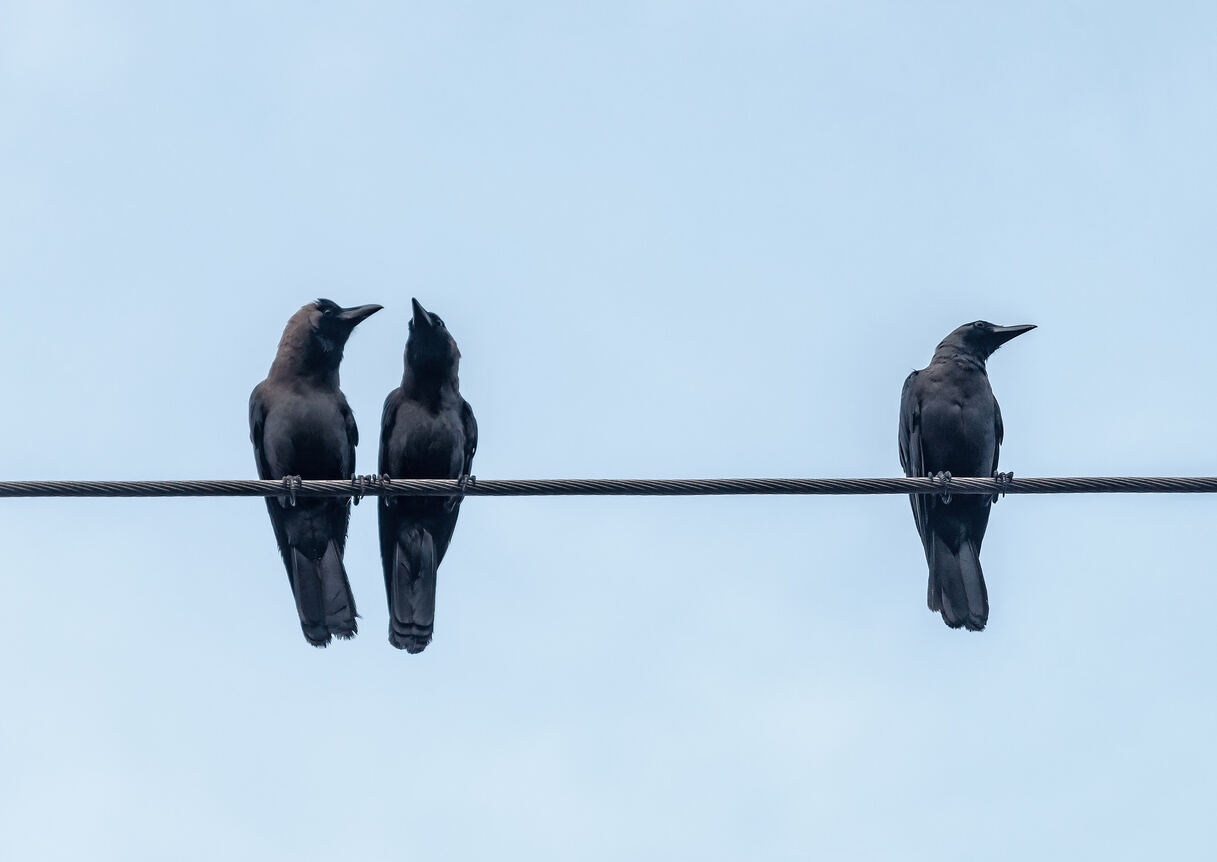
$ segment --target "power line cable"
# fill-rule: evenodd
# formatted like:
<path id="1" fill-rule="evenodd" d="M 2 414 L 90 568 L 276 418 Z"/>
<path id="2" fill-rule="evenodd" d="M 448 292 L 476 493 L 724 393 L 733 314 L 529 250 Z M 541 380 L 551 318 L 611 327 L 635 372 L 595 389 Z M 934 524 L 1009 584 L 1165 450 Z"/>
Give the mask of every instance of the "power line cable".
<path id="1" fill-rule="evenodd" d="M 282 497 L 289 499 L 315 497 L 365 497 L 426 496 L 504 497 L 525 496 L 663 496 L 764 495 L 1007 494 L 1145 493 L 1217 493 L 1217 477 L 1086 477 L 1006 478 L 1007 474 L 1000 478 L 967 478 L 943 476 L 922 478 L 803 478 L 478 480 L 402 479 L 368 476 L 347 480 L 300 480 L 294 476 L 284 480 L 50 481 L 0 481 L 0 498 L 70 497 L 81 498 L 137 497 Z"/>

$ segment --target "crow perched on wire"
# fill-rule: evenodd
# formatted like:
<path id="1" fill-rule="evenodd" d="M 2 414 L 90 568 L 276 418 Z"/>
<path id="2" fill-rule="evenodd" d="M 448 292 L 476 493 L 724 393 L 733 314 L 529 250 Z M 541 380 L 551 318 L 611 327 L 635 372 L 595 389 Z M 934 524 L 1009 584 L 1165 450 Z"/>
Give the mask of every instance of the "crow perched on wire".
<path id="1" fill-rule="evenodd" d="M 354 417 L 339 386 L 339 367 L 346 341 L 357 324 L 383 307 L 375 304 L 343 309 L 328 299 L 319 299 L 298 310 L 287 323 L 268 377 L 254 388 L 249 401 L 250 430 L 260 479 L 348 479 L 353 477 L 358 434 Z M 325 647 L 333 636 L 346 639 L 357 634 L 356 608 L 342 560 L 349 521 L 350 499 L 342 498 L 294 499 L 294 495 L 266 501 L 278 546 L 287 570 L 304 636 L 314 646 Z"/>
<path id="2" fill-rule="evenodd" d="M 1005 342 L 1036 327 L 1032 325 L 997 326 L 983 320 L 958 327 L 939 344 L 929 366 L 908 376 L 902 390 L 899 431 L 900 460 L 907 477 L 943 476 L 995 477 L 1003 434 L 1002 415 L 987 378 L 986 359 Z M 952 496 L 909 495 L 929 568 L 928 607 L 940 613 L 948 627 L 981 631 L 987 623 L 989 605 L 979 555 L 990 511 L 991 497 L 969 494 Z"/>
<path id="3" fill-rule="evenodd" d="M 458 379 L 459 349 L 440 316 L 426 311 L 415 298 L 405 351 L 405 367 L 401 386 L 388 394 L 383 411 L 379 460 L 380 472 L 394 478 L 455 478 L 468 480 L 477 443 L 478 428 L 470 405 L 460 396 Z M 437 569 L 450 542 L 459 512 L 460 498 L 418 497 L 386 497 L 379 516 L 381 551 L 390 616 L 389 643 L 412 654 L 422 652 L 433 637 Z"/>

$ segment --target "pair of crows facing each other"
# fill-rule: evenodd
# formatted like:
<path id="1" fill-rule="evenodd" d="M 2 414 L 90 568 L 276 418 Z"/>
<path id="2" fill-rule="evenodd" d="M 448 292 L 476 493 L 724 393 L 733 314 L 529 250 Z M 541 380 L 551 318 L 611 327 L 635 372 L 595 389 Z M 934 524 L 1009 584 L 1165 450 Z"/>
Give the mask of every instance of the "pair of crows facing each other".
<path id="1" fill-rule="evenodd" d="M 261 479 L 353 479 L 358 435 L 354 417 L 340 389 L 338 371 L 344 346 L 355 325 L 382 308 L 374 304 L 344 309 L 324 298 L 301 308 L 287 324 L 268 377 L 254 389 L 250 399 L 250 429 Z M 996 477 L 1004 431 L 1001 413 L 987 378 L 986 361 L 1001 345 L 1035 326 L 1001 326 L 978 321 L 958 327 L 939 344 L 928 367 L 908 375 L 902 390 L 899 429 L 899 456 L 906 477 Z M 441 319 L 414 299 L 401 386 L 388 394 L 382 417 L 378 472 L 394 478 L 468 478 L 477 444 L 477 425 L 470 406 L 459 394 L 457 345 Z M 323 648 L 333 637 L 352 638 L 357 632 L 355 604 L 342 560 L 351 506 L 350 498 L 303 498 L 290 507 L 285 500 L 267 499 L 267 506 L 294 595 L 304 636 L 312 644 Z M 378 507 L 381 551 L 390 616 L 389 639 L 394 646 L 418 654 L 429 644 L 433 632 L 437 568 L 449 544 L 459 512 L 460 499 L 401 496 Z M 979 555 L 993 499 L 985 495 L 909 495 L 929 571 L 927 604 L 951 627 L 979 631 L 986 626 L 989 606 Z"/>
<path id="2" fill-rule="evenodd" d="M 255 387 L 249 401 L 250 432 L 260 479 L 353 479 L 358 432 L 354 417 L 339 385 L 339 368 L 345 344 L 356 325 L 383 308 L 377 304 L 345 308 L 322 298 L 301 308 L 288 322 L 267 378 Z M 405 367 L 401 385 L 389 393 L 384 405 L 379 452 L 379 472 L 395 478 L 428 479 L 468 478 L 477 444 L 477 425 L 469 404 L 460 396 L 458 379 L 459 349 L 440 316 L 427 312 L 415 298 L 405 351 Z M 334 637 L 349 639 L 357 633 L 356 607 L 343 561 L 351 504 L 351 498 L 304 498 L 293 500 L 267 498 L 267 508 L 292 589 L 304 637 L 312 645 L 324 648 Z M 378 508 L 381 552 L 390 617 L 389 642 L 411 653 L 421 652 L 432 639 L 437 569 L 450 542 L 459 512 L 460 498 L 386 497 Z"/>

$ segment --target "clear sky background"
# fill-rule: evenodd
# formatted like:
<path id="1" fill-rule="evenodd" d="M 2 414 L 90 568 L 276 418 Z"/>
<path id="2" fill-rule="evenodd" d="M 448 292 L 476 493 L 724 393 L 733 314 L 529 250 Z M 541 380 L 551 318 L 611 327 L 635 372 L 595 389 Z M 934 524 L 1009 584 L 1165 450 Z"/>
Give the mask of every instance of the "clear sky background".
<path id="1" fill-rule="evenodd" d="M 479 477 L 896 476 L 900 384 L 954 326 L 975 319 L 1040 325 L 993 357 L 989 370 L 1007 422 L 1002 464 L 1020 475 L 1213 475 L 1217 13 L 1209 3 L 622 2 L 602 3 L 104 3 L 3 0 L 0 4 L 0 265 L 6 366 L 0 472 L 6 478 L 229 478 L 255 475 L 245 407 L 292 312 L 315 297 L 386 306 L 351 338 L 341 375 L 363 434 L 358 469 L 374 470 L 380 404 L 399 379 L 412 294 L 446 319 L 464 354 L 460 380 L 480 422 Z M 467 501 L 440 578 L 435 641 L 421 657 L 390 648 L 373 504 L 354 509 L 347 560 L 362 618 L 360 637 L 319 652 L 305 644 L 260 500 L 0 501 L 6 640 L 0 655 L 0 840 L 9 859 L 926 859 L 1204 858 L 1215 844 L 1217 500 L 1203 496 L 1008 497 L 995 508 L 983 554 L 993 612 L 983 635 L 951 631 L 925 608 L 925 563 L 906 498 L 478 499 Z"/>

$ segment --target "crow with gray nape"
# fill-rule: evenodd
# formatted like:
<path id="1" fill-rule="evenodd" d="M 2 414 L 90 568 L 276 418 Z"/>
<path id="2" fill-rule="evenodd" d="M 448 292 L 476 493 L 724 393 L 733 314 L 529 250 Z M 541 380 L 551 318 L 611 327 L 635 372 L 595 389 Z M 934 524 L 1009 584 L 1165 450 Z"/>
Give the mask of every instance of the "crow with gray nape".
<path id="1" fill-rule="evenodd" d="M 346 341 L 357 324 L 382 308 L 378 304 L 344 308 L 324 298 L 298 310 L 287 323 L 268 377 L 254 388 L 249 401 L 250 432 L 260 479 L 353 479 L 358 433 L 354 417 L 339 386 L 339 367 Z M 325 647 L 333 637 L 348 639 L 357 634 L 356 609 L 343 561 L 350 511 L 350 498 L 267 498 L 266 502 L 276 539 L 288 574 L 304 637 L 313 646 Z"/>
<path id="2" fill-rule="evenodd" d="M 402 384 L 388 395 L 383 410 L 379 459 L 379 471 L 393 478 L 468 480 L 479 434 L 472 410 L 459 393 L 458 370 L 460 351 L 441 318 L 414 300 L 404 360 Z M 433 635 L 437 570 L 451 540 L 459 512 L 460 497 L 386 497 L 379 511 L 381 552 L 390 617 L 389 640 L 392 645 L 413 654 L 423 651 Z"/>
<path id="3" fill-rule="evenodd" d="M 987 378 L 986 360 L 1004 343 L 1036 327 L 1032 325 L 997 326 L 983 320 L 958 327 L 939 344 L 928 367 L 910 374 L 903 385 L 899 429 L 900 461 L 907 477 L 996 477 L 1004 430 L 1001 413 Z M 929 570 L 928 605 L 949 627 L 980 631 L 987 623 L 989 609 L 987 593 L 979 556 L 993 498 L 971 494 L 945 495 L 910 495 L 915 522 L 922 541 Z"/>

